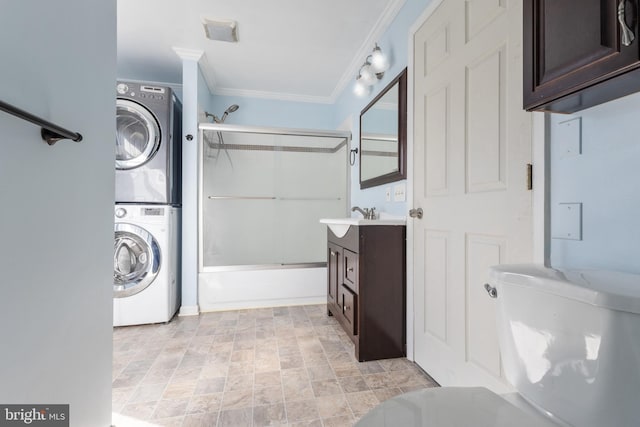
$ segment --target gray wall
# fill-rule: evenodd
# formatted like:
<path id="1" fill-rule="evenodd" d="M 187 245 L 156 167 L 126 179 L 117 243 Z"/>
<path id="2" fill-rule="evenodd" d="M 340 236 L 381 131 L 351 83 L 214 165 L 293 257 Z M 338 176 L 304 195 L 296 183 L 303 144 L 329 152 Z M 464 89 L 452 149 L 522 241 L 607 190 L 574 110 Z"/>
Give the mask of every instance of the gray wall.
<path id="1" fill-rule="evenodd" d="M 551 264 L 555 267 L 586 268 L 598 268 L 640 273 L 640 95 L 639 93 L 571 115 L 550 115 L 551 191 Z M 581 203 L 581 216 L 578 208 Z"/>
<path id="2" fill-rule="evenodd" d="M 116 2 L 99 0 L 24 0 L 3 2 L 0 17 L 0 82 L 0 99 L 82 133 L 85 141 L 78 143 L 62 141 L 51 148 L 41 140 L 38 127 L 0 112 L 0 205 L 0 272 L 0 402 L 28 404 L 70 403 L 71 426 L 109 426 L 111 421 L 112 246 L 113 242 L 114 165 L 113 133 L 115 120 L 114 91 L 116 56 Z"/>

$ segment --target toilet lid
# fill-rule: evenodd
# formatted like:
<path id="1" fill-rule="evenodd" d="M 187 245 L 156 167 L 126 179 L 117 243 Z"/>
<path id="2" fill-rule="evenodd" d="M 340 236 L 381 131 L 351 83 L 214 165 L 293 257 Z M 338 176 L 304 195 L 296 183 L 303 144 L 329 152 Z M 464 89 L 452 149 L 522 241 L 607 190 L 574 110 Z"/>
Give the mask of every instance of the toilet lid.
<path id="1" fill-rule="evenodd" d="M 546 427 L 552 427 L 557 425 L 541 417 L 533 416 L 485 388 L 471 388 L 444 387 L 420 390 L 396 396 L 384 402 L 363 416 L 355 426 L 360 427 L 395 427 L 399 426 L 408 427 L 416 426 L 427 427 Z"/>

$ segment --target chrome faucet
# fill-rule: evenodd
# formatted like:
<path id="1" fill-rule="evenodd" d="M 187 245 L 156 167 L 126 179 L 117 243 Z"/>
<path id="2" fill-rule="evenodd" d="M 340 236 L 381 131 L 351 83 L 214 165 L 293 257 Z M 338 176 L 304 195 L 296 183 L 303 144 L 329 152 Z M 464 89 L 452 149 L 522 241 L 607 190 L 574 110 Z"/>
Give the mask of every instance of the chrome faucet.
<path id="1" fill-rule="evenodd" d="M 354 212 L 357 211 L 359 212 L 363 215 L 364 219 L 376 219 L 375 207 L 371 208 L 372 209 L 366 208 L 364 208 L 364 210 L 357 206 L 355 206 L 351 209 L 353 213 Z"/>

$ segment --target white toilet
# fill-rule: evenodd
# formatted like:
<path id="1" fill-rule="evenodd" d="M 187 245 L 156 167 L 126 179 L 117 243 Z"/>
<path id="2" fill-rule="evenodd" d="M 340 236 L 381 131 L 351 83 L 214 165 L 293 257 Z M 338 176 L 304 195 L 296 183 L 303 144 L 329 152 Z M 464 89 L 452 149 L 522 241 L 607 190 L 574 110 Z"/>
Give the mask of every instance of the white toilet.
<path id="1" fill-rule="evenodd" d="M 501 427 L 629 427 L 640 426 L 640 275 L 591 270 L 572 271 L 552 269 L 536 265 L 505 265 L 490 268 L 490 283 L 497 291 L 497 316 L 500 349 L 506 378 L 517 392 L 512 395 L 500 396 L 484 388 L 443 387 L 416 391 L 389 399 L 364 416 L 356 426 Z"/>

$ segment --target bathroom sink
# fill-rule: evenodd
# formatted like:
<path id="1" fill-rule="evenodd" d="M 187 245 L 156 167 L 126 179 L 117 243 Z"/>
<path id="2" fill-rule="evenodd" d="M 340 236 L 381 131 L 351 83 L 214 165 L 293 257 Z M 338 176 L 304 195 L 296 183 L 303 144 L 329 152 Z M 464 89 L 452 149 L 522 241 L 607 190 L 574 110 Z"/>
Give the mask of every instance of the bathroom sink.
<path id="1" fill-rule="evenodd" d="M 358 226 L 379 225 L 406 225 L 406 219 L 392 217 L 376 219 L 368 219 L 353 217 L 350 218 L 326 218 L 320 219 L 320 223 L 326 224 L 337 237 L 343 237 L 352 225 Z"/>

